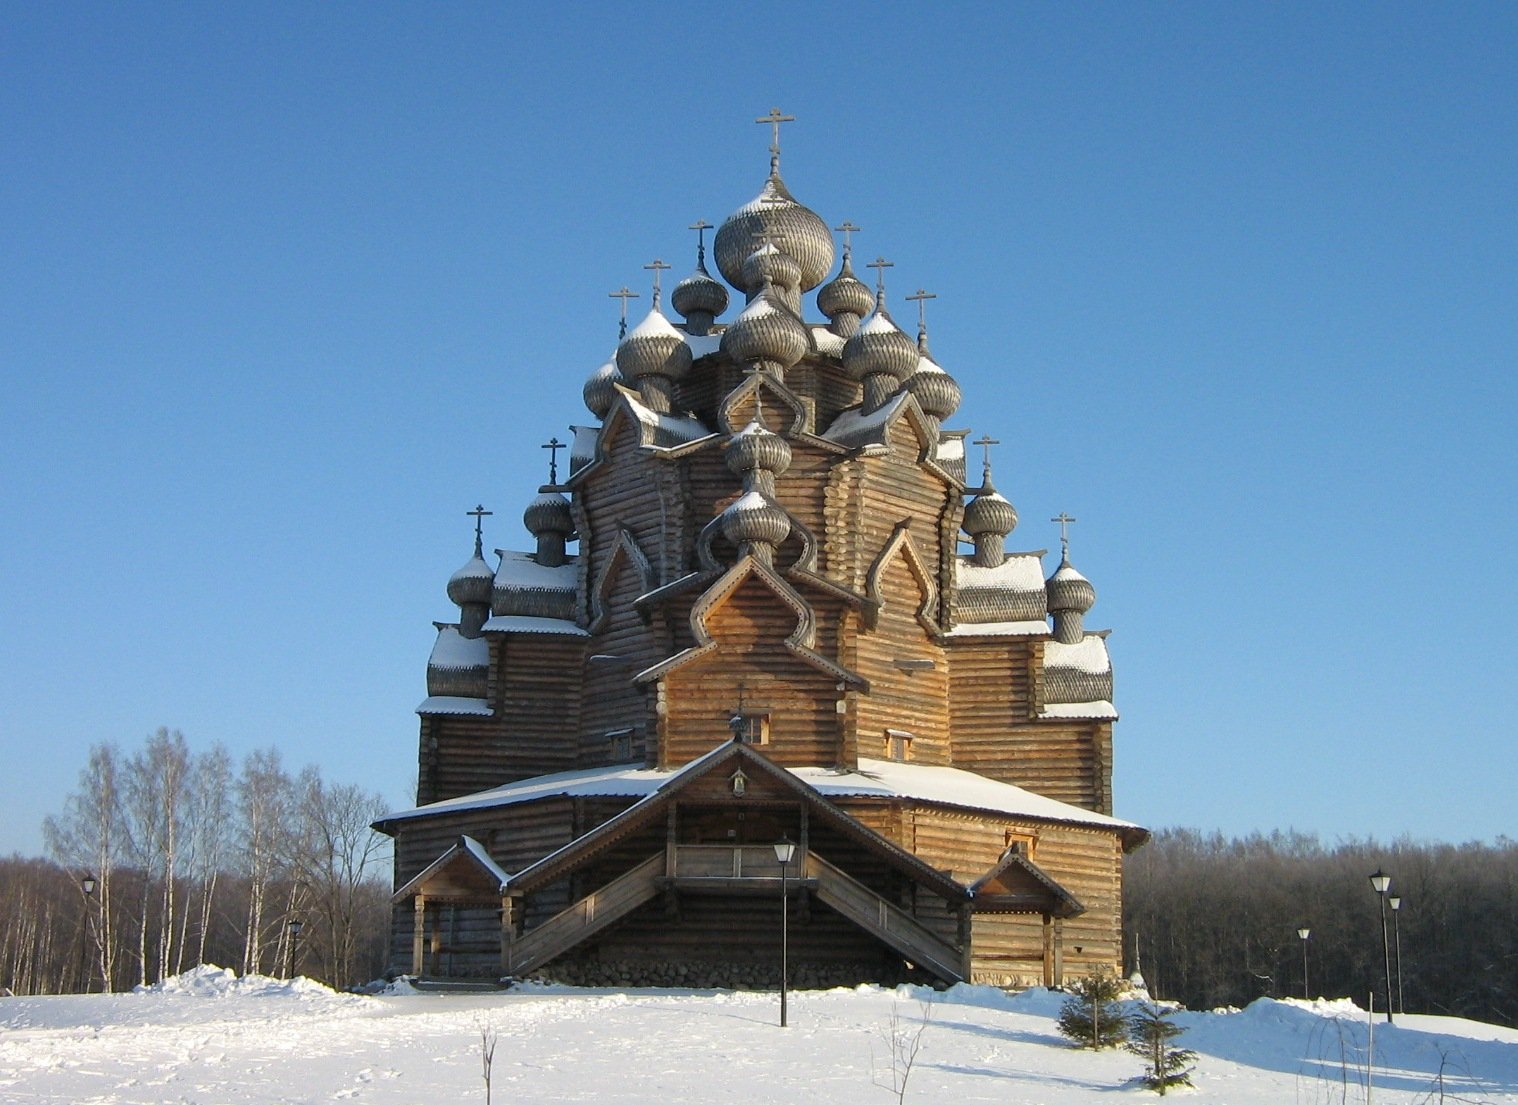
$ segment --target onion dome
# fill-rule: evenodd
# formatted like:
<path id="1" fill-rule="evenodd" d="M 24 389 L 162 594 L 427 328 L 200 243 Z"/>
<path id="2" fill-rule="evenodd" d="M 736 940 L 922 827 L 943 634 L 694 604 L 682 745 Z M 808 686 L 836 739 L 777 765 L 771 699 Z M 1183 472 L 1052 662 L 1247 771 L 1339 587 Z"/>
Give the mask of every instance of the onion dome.
<path id="1" fill-rule="evenodd" d="M 615 398 L 615 385 L 624 383 L 625 379 L 618 368 L 614 354 L 612 359 L 601 366 L 588 377 L 583 389 L 583 398 L 588 409 L 599 419 L 604 419 Z"/>
<path id="2" fill-rule="evenodd" d="M 729 541 L 741 546 L 757 544 L 772 547 L 783 542 L 790 532 L 790 522 L 784 511 L 757 491 L 749 491 L 730 504 L 720 515 L 723 532 Z"/>
<path id="3" fill-rule="evenodd" d="M 649 313 L 618 345 L 615 357 L 617 367 L 625 378 L 633 380 L 648 376 L 660 376 L 673 380 L 681 379 L 692 366 L 692 354 L 683 334 L 672 325 L 661 312 L 656 301 Z"/>
<path id="4" fill-rule="evenodd" d="M 1047 609 L 1057 616 L 1063 613 L 1085 614 L 1094 604 L 1096 596 L 1093 585 L 1070 564 L 1066 555 L 1055 572 L 1046 582 Z"/>
<path id="5" fill-rule="evenodd" d="M 766 282 L 772 283 L 776 288 L 795 289 L 799 286 L 801 271 L 799 263 L 788 254 L 783 252 L 772 242 L 765 242 L 751 253 L 745 260 L 742 267 L 743 287 L 750 289 L 761 289 Z"/>
<path id="6" fill-rule="evenodd" d="M 779 372 L 797 363 L 813 346 L 811 334 L 795 313 L 778 300 L 770 285 L 766 284 L 765 291 L 755 298 L 723 332 L 720 343 L 721 351 L 738 364 L 758 363 L 763 367 Z"/>
<path id="7" fill-rule="evenodd" d="M 845 343 L 842 356 L 845 369 L 856 380 L 861 381 L 872 375 L 886 375 L 901 384 L 917 369 L 920 358 L 916 345 L 893 321 L 881 301 L 877 303 L 875 310 Z"/>
<path id="8" fill-rule="evenodd" d="M 815 289 L 826 277 L 834 261 L 834 243 L 827 225 L 818 215 L 795 200 L 776 171 L 772 171 L 759 195 L 729 216 L 718 230 L 714 242 L 715 255 L 721 276 L 734 286 L 750 292 L 755 286 L 744 283 L 744 263 L 753 251 L 753 244 L 757 237 L 767 235 L 782 243 L 784 251 L 799 264 L 801 290 Z"/>
<path id="9" fill-rule="evenodd" d="M 674 309 L 688 320 L 694 315 L 707 314 L 714 318 L 726 310 L 729 300 L 727 289 L 709 274 L 703 260 L 698 262 L 696 270 L 677 284 L 673 290 L 671 300 Z"/>
<path id="10" fill-rule="evenodd" d="M 917 368 L 904 384 L 904 388 L 915 397 L 925 413 L 941 421 L 949 417 L 958 409 L 962 396 L 958 383 L 932 359 L 926 348 L 925 342 L 918 342 L 921 355 Z"/>
<path id="11" fill-rule="evenodd" d="M 756 471 L 781 474 L 787 470 L 791 462 L 792 455 L 790 447 L 784 438 L 772 432 L 757 422 L 752 422 L 730 439 L 725 458 L 730 471 L 741 477 Z"/>
<path id="12" fill-rule="evenodd" d="M 966 505 L 962 529 L 978 542 L 983 535 L 993 535 L 1004 538 L 1012 532 L 1018 521 L 1017 513 L 1010 501 L 991 488 L 984 488 Z"/>
<path id="13" fill-rule="evenodd" d="M 489 604 L 492 597 L 494 572 L 483 558 L 481 545 L 477 540 L 474 554 L 471 559 L 450 577 L 447 586 L 449 600 L 461 607 L 470 603 Z"/>
<path id="14" fill-rule="evenodd" d="M 570 535 L 574 530 L 570 504 L 566 497 L 556 492 L 549 492 L 540 495 L 531 502 L 524 512 L 523 521 L 529 532 L 538 537 L 546 533 Z"/>
<path id="15" fill-rule="evenodd" d="M 849 253 L 845 252 L 841 269 L 837 276 L 819 289 L 817 296 L 817 307 L 831 320 L 835 321 L 842 315 L 852 315 L 857 319 L 869 314 L 874 304 L 874 296 L 869 287 L 857 278 L 853 272 Z"/>

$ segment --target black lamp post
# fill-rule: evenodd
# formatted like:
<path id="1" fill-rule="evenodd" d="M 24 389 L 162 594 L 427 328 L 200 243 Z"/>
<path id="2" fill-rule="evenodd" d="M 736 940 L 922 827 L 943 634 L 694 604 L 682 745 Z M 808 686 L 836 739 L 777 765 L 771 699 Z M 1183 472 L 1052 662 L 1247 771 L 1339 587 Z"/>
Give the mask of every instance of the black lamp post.
<path id="1" fill-rule="evenodd" d="M 85 874 L 80 881 L 80 886 L 84 896 L 85 913 L 82 932 L 82 962 L 83 990 L 87 993 L 91 991 L 93 973 L 90 967 L 89 944 L 89 934 L 92 921 L 92 905 L 97 882 L 93 875 Z"/>
<path id="2" fill-rule="evenodd" d="M 286 979 L 292 978 L 296 960 L 295 949 L 298 938 L 303 927 L 303 922 L 298 919 L 292 919 L 287 922 L 288 941 L 287 952 Z"/>
<path id="3" fill-rule="evenodd" d="M 1388 905 L 1392 911 L 1397 991 L 1397 1012 L 1405 1013 L 1402 978 L 1400 947 L 1400 928 L 1399 919 L 1402 900 L 1400 896 L 1390 896 L 1388 900 Z"/>
<path id="4" fill-rule="evenodd" d="M 1310 929 L 1304 926 L 1298 929 L 1297 933 L 1301 941 L 1303 965 L 1303 978 L 1304 1000 L 1310 1000 L 1310 993 L 1308 977 L 1308 942 L 1310 935 Z"/>
<path id="5" fill-rule="evenodd" d="M 787 884 L 788 866 L 794 856 L 795 844 L 786 837 L 773 845 L 775 855 L 781 866 L 782 939 L 780 1026 L 787 1027 L 788 953 L 788 915 Z"/>
<path id="6" fill-rule="evenodd" d="M 1383 942 L 1383 955 L 1385 975 L 1388 1023 L 1393 1023 L 1390 944 L 1388 934 L 1386 914 L 1386 900 L 1391 878 L 1379 869 L 1370 876 L 1371 885 L 1378 896 Z"/>

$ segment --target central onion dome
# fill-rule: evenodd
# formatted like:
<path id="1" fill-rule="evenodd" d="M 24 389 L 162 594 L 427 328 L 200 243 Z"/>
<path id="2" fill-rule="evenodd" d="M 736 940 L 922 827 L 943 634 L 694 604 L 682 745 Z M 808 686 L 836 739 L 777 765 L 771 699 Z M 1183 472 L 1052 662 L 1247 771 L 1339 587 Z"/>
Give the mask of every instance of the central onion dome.
<path id="1" fill-rule="evenodd" d="M 810 332 L 793 311 L 780 301 L 772 286 L 766 282 L 764 289 L 724 331 L 720 343 L 721 351 L 740 365 L 754 363 L 777 375 L 798 362 L 814 346 Z"/>
<path id="2" fill-rule="evenodd" d="M 783 251 L 797 262 L 800 268 L 801 290 L 808 291 L 822 283 L 831 269 L 834 258 L 834 242 L 826 223 L 815 213 L 795 200 L 776 171 L 772 172 L 758 196 L 729 216 L 718 230 L 714 242 L 715 258 L 722 276 L 735 287 L 750 292 L 756 287 L 745 282 L 744 263 L 753 252 L 755 240 L 768 235 L 781 244 Z"/>

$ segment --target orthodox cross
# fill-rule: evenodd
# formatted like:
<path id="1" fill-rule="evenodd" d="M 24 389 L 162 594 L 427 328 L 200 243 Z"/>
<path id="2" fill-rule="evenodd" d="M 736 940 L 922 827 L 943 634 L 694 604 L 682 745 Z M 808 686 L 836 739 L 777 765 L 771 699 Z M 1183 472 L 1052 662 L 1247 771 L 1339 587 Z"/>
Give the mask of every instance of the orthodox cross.
<path id="1" fill-rule="evenodd" d="M 846 220 L 843 224 L 834 228 L 835 232 L 841 232 L 844 236 L 844 254 L 846 258 L 851 255 L 851 233 L 858 232 L 863 229 L 855 225 L 850 221 Z"/>
<path id="2" fill-rule="evenodd" d="M 1001 443 L 999 440 L 991 439 L 988 434 L 983 434 L 981 438 L 974 441 L 972 444 L 983 446 L 984 454 L 983 464 L 985 472 L 989 473 L 991 468 L 990 447 Z"/>
<path id="3" fill-rule="evenodd" d="M 654 274 L 653 279 L 653 294 L 657 305 L 661 290 L 661 271 L 670 269 L 672 266 L 662 261 L 662 259 L 657 258 L 652 262 L 643 266 L 646 270 L 652 270 Z"/>
<path id="4" fill-rule="evenodd" d="M 755 120 L 756 123 L 772 125 L 773 131 L 772 143 L 770 147 L 772 172 L 778 170 L 780 150 L 780 127 L 782 123 L 796 121 L 796 117 L 791 115 L 784 115 L 778 107 L 772 107 L 768 115 Z"/>
<path id="5" fill-rule="evenodd" d="M 916 293 L 903 297 L 908 301 L 917 301 L 919 308 L 919 334 L 924 334 L 926 330 L 925 319 L 925 301 L 938 297 L 936 294 L 928 292 L 924 289 L 919 288 Z"/>
<path id="6" fill-rule="evenodd" d="M 559 442 L 555 435 L 549 442 L 539 447 L 550 451 L 550 484 L 557 485 L 557 454 L 558 450 L 566 447 L 564 443 Z"/>
<path id="7" fill-rule="evenodd" d="M 474 510 L 466 512 L 466 516 L 473 516 L 476 520 L 476 553 L 479 554 L 482 547 L 482 519 L 486 516 L 492 516 L 494 512 L 485 510 L 480 503 Z"/>
<path id="8" fill-rule="evenodd" d="M 713 224 L 709 223 L 702 219 L 692 224 L 687 228 L 698 231 L 698 264 L 704 263 L 704 230 L 711 228 Z"/>
<path id="9" fill-rule="evenodd" d="M 1061 537 L 1062 559 L 1068 559 L 1068 526 L 1078 520 L 1062 511 L 1061 514 L 1050 520 L 1059 524 L 1061 529 Z"/>
<path id="10" fill-rule="evenodd" d="M 619 341 L 626 337 L 627 305 L 628 299 L 640 297 L 640 293 L 633 292 L 624 284 L 619 290 L 609 293 L 609 297 L 621 299 L 621 318 L 619 332 Z"/>
<path id="11" fill-rule="evenodd" d="M 884 269 L 894 267 L 893 263 L 878 255 L 875 261 L 867 263 L 865 267 L 877 269 L 877 296 L 883 299 L 884 293 Z"/>

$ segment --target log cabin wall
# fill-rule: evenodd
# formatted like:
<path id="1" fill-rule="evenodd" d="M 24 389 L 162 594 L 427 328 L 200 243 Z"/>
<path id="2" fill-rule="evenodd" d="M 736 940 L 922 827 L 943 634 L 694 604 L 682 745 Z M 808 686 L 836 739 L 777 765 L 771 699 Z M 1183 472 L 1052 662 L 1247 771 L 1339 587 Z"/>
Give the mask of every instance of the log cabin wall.
<path id="1" fill-rule="evenodd" d="M 932 595 L 909 563 L 904 550 L 891 554 L 877 578 L 882 602 L 874 628 L 859 633 L 854 641 L 854 669 L 869 682 L 869 692 L 860 696 L 857 717 L 858 754 L 879 758 L 892 758 L 893 744 L 905 761 L 942 766 L 950 763 L 948 712 L 949 677 L 942 650 L 919 621 L 919 612 Z"/>

